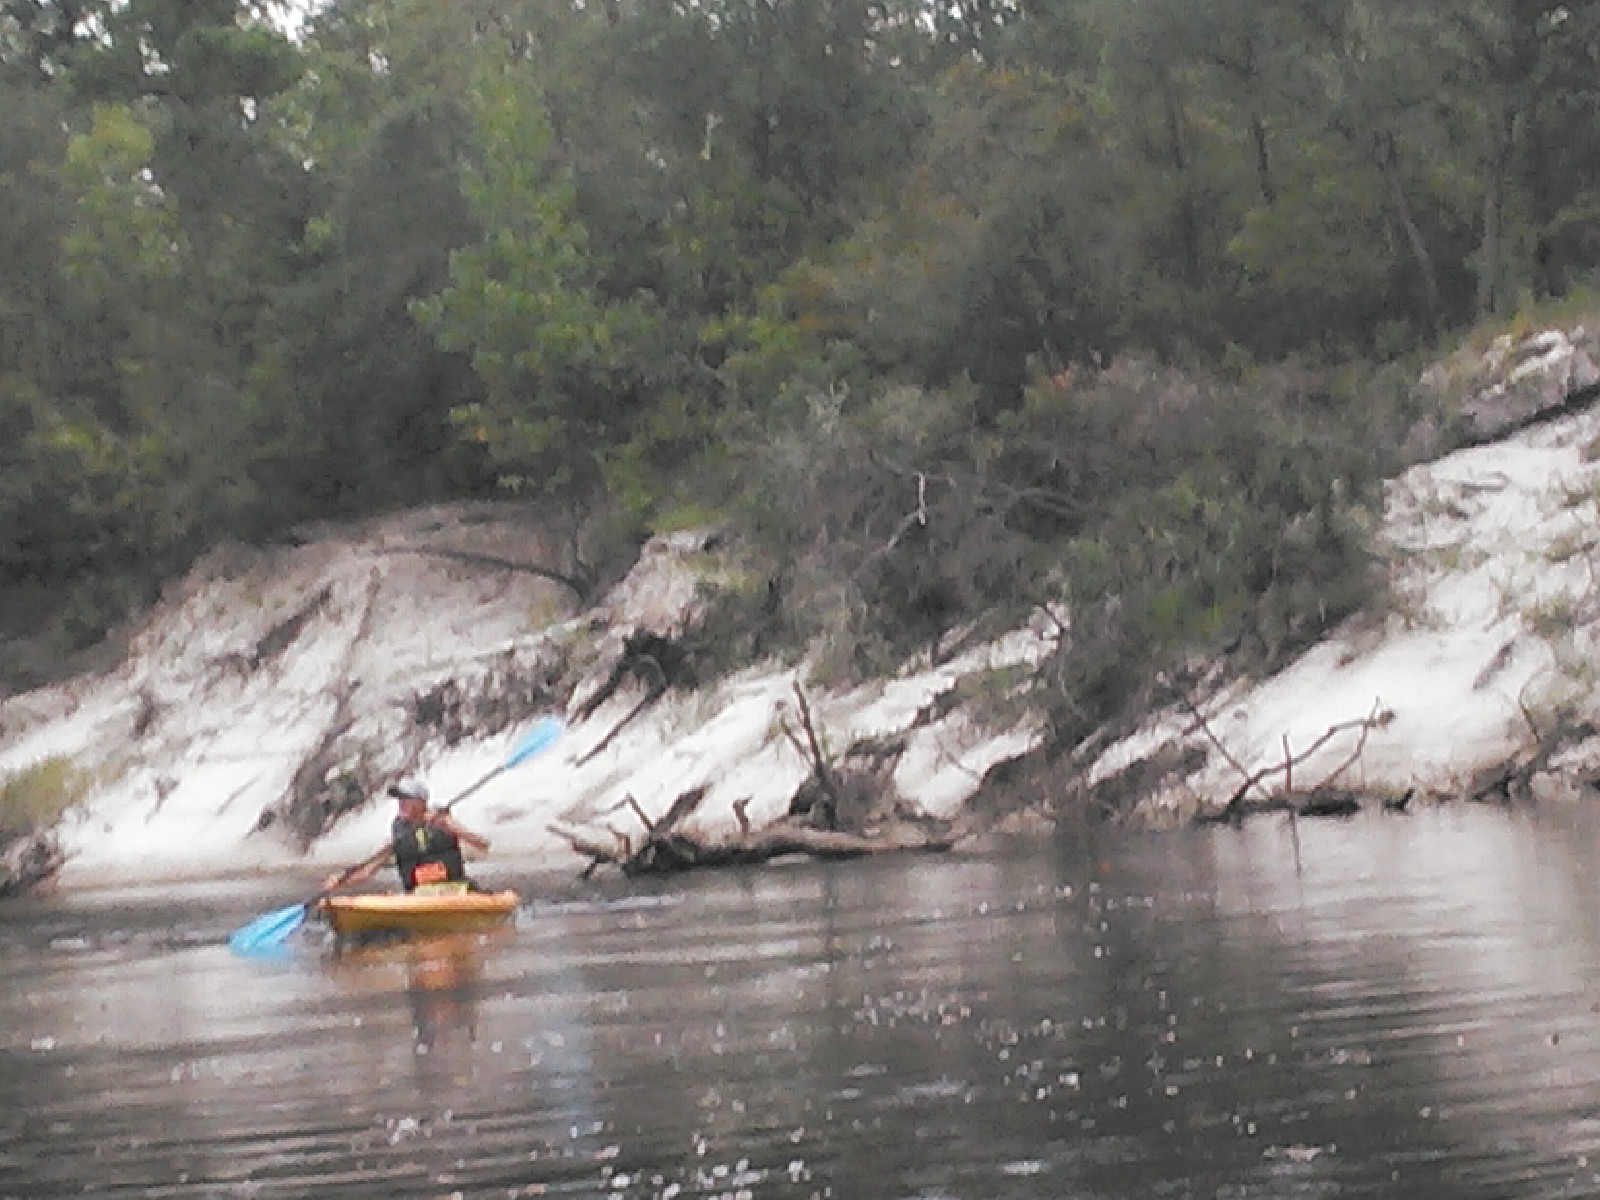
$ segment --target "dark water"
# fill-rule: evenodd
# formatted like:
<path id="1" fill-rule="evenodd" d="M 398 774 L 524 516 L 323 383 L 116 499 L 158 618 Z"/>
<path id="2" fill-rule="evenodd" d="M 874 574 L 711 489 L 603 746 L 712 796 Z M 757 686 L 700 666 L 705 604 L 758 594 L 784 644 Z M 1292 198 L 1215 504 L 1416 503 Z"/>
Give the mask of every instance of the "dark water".
<path id="1" fill-rule="evenodd" d="M 519 883 L 529 903 L 503 935 L 337 954 L 314 929 L 279 960 L 241 960 L 223 944 L 232 928 L 300 896 L 295 879 L 80 893 L 0 909 L 0 1196 L 311 1197 L 1049 1197 L 1590 1197 L 1600 1193 L 1600 818 L 1464 808 L 1298 826 L 1298 845 L 1278 819 L 1229 830 L 1009 845 L 979 853 L 707 874 L 630 887 L 483 870 L 486 881 Z"/>

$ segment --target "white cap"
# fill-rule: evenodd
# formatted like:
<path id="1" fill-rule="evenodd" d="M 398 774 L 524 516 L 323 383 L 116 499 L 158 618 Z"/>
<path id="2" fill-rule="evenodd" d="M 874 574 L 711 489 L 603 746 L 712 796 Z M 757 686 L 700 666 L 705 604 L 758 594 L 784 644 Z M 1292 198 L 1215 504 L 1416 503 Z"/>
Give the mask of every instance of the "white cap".
<path id="1" fill-rule="evenodd" d="M 427 802 L 430 794 L 427 785 L 419 779 L 414 777 L 406 777 L 390 785 L 387 790 L 389 795 L 396 798 L 407 798 Z"/>

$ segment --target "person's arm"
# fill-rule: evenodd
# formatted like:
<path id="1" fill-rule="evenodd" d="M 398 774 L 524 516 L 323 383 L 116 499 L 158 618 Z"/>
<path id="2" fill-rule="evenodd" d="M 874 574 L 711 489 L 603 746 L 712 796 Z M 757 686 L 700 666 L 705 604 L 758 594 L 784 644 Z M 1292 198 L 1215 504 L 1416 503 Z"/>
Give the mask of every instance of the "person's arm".
<path id="1" fill-rule="evenodd" d="M 332 891 L 343 887 L 357 885 L 368 881 L 381 869 L 393 860 L 393 845 L 388 845 L 347 874 L 343 871 L 330 876 L 323 883 L 323 891 Z"/>
<path id="2" fill-rule="evenodd" d="M 462 827 L 446 812 L 440 810 L 429 814 L 428 822 L 431 826 L 454 835 L 462 844 L 481 854 L 490 851 L 490 841 Z"/>

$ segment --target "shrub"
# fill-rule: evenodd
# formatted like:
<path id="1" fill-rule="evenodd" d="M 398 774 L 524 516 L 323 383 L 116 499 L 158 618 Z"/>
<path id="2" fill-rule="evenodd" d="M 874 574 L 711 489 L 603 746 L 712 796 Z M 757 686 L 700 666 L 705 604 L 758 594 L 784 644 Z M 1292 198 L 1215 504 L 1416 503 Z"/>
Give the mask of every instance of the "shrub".
<path id="1" fill-rule="evenodd" d="M 744 611 L 750 621 L 813 648 L 819 676 L 836 683 L 893 669 L 914 658 L 938 660 L 966 639 L 1011 629 L 1041 604 L 1065 604 L 1070 632 L 1037 680 L 1059 744 L 1066 745 L 1148 701 L 1157 676 L 1221 654 L 1241 656 L 1244 667 L 1273 669 L 1347 615 L 1378 599 L 1382 576 L 1370 547 L 1382 482 L 1402 464 L 1404 433 L 1416 416 L 1396 373 L 1250 367 L 1225 378 L 1130 359 L 1098 372 L 1056 373 L 1033 384 L 1019 407 L 996 412 L 968 385 L 854 395 L 816 418 L 777 431 L 763 451 L 763 487 L 734 517 L 767 568 L 770 590 Z"/>
<path id="2" fill-rule="evenodd" d="M 54 826 L 69 809 L 83 797 L 87 787 L 87 778 L 66 759 L 57 757 L 44 760 L 9 776 L 0 783 L 0 847 L 18 839 L 43 832 Z"/>

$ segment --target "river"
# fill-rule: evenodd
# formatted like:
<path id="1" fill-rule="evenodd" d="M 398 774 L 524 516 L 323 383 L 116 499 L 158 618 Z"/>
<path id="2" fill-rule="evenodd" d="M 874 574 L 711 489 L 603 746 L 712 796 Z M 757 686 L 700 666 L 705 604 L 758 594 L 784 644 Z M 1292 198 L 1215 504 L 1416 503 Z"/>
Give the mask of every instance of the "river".
<path id="1" fill-rule="evenodd" d="M 516 924 L 496 935 L 339 951 L 312 925 L 275 958 L 241 958 L 226 947 L 229 931 L 316 888 L 311 876 L 80 890 L 0 906 L 0 1197 L 669 1197 L 989 1200 L 993 1198 L 1592 1197 L 1600 1182 L 1600 814 L 1459 807 L 1337 821 L 1256 820 L 1240 828 L 1022 839 L 967 852 L 829 864 L 803 862 L 638 882 L 560 878 L 490 861 L 479 876 L 523 891 Z"/>

